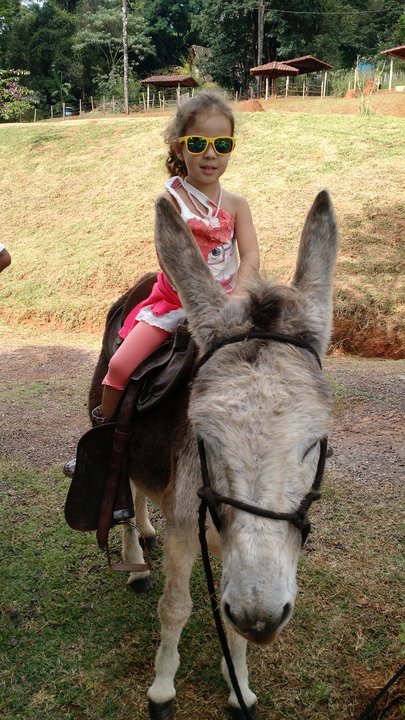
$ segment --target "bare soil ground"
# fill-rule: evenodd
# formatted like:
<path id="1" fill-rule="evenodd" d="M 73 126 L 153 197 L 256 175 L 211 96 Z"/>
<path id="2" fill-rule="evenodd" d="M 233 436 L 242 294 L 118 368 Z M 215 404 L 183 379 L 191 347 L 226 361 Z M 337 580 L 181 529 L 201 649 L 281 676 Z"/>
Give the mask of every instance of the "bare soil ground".
<path id="1" fill-rule="evenodd" d="M 99 350 L 78 346 L 51 344 L 37 344 L 25 336 L 19 340 L 15 336 L 12 345 L 9 336 L 0 354 L 0 390 L 1 454 L 9 459 L 35 464 L 39 468 L 62 463 L 73 454 L 79 436 L 89 427 L 86 407 L 87 393 Z M 332 354 L 325 362 L 325 370 L 331 381 L 335 400 L 335 418 L 331 441 L 335 451 L 329 465 L 334 472 L 349 474 L 355 482 L 377 483 L 382 481 L 398 484 L 404 476 L 405 460 L 405 361 L 378 360 Z"/>

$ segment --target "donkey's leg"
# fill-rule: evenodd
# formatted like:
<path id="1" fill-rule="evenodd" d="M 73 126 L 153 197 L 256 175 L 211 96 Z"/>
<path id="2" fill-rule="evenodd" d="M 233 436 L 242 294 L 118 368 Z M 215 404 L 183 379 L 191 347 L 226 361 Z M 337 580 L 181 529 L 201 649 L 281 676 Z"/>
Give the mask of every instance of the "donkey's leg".
<path id="1" fill-rule="evenodd" d="M 161 624 L 161 640 L 155 660 L 155 679 L 148 691 L 150 717 L 157 720 L 170 719 L 173 715 L 172 704 L 176 693 L 174 685 L 174 678 L 179 665 L 178 644 L 182 630 L 189 617 L 192 607 L 192 603 L 189 588 L 189 583 L 192 567 L 197 553 L 196 536 L 187 533 L 178 532 L 172 527 L 167 527 L 165 546 L 165 573 L 166 579 L 164 591 L 159 603 L 158 611 Z"/>
<path id="2" fill-rule="evenodd" d="M 149 518 L 147 499 L 145 495 L 139 488 L 135 488 L 134 498 L 134 502 L 136 517 L 136 523 L 141 535 L 141 545 L 144 541 L 149 549 L 150 548 L 154 547 L 156 543 L 156 532 Z"/>
<path id="3" fill-rule="evenodd" d="M 247 641 L 228 626 L 226 628 L 229 647 L 236 675 L 243 699 L 246 705 L 250 710 L 252 719 L 255 715 L 256 695 L 250 690 L 248 682 L 248 671 L 246 659 Z M 222 658 L 221 669 L 224 677 L 231 691 L 228 700 L 233 720 L 242 720 L 246 717 L 242 712 L 236 695 L 231 682 L 225 658 Z"/>
<path id="4" fill-rule="evenodd" d="M 144 564 L 145 561 L 142 548 L 139 541 L 139 536 L 138 527 L 145 536 L 154 536 L 155 532 L 149 521 L 147 510 L 147 503 L 145 495 L 131 483 L 135 510 L 135 516 L 122 526 L 122 557 L 125 562 L 137 564 Z M 151 589 L 150 570 L 142 572 L 130 572 L 127 583 L 137 592 L 146 592 Z"/>

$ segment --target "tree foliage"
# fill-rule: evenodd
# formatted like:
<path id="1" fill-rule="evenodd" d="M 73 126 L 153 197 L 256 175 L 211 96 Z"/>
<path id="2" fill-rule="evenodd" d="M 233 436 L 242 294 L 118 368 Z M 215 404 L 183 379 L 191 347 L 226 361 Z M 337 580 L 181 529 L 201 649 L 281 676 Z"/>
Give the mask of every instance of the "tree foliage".
<path id="1" fill-rule="evenodd" d="M 0 70 L 0 121 L 19 121 L 23 116 L 33 105 L 34 101 L 30 90 L 21 83 L 21 77 L 29 75 L 26 71 L 18 70 Z"/>
<path id="2" fill-rule="evenodd" d="M 122 64 L 123 54 L 122 29 L 122 18 L 120 5 L 114 0 L 106 0 L 93 12 L 89 11 L 80 18 L 79 28 L 73 40 L 73 49 L 78 52 L 91 53 L 96 64 L 109 73 L 114 72 L 117 65 Z M 147 57 L 154 56 L 155 52 L 148 30 L 147 21 L 137 12 L 132 12 L 128 18 L 128 45 L 131 63 L 134 67 L 139 66 Z"/>
<path id="3" fill-rule="evenodd" d="M 77 97 L 111 91 L 117 93 L 122 82 L 122 37 L 121 0 L 0 0 L 0 68 L 20 68 L 29 72 L 24 82 L 48 100 L 63 95 L 59 87 L 69 87 L 69 95 Z M 132 88 L 139 88 L 139 80 L 154 71 L 165 72 L 186 64 L 192 44 L 210 48 L 200 72 L 211 75 L 222 87 L 246 90 L 252 81 L 249 71 L 258 61 L 258 0 L 130 0 L 128 5 L 129 61 Z M 358 57 L 377 58 L 381 50 L 405 42 L 405 19 L 402 0 L 287 0 L 283 3 L 264 0 L 263 62 L 312 54 L 339 68 L 352 68 Z"/>

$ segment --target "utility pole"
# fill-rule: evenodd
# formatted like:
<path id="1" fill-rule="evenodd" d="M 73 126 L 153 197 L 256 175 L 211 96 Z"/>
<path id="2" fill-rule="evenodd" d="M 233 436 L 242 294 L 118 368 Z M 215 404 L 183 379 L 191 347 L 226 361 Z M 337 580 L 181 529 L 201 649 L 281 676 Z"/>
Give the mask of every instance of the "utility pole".
<path id="1" fill-rule="evenodd" d="M 123 47 L 124 83 L 124 108 L 125 114 L 129 114 L 128 84 L 128 0 L 122 0 L 122 16 L 123 38 Z"/>

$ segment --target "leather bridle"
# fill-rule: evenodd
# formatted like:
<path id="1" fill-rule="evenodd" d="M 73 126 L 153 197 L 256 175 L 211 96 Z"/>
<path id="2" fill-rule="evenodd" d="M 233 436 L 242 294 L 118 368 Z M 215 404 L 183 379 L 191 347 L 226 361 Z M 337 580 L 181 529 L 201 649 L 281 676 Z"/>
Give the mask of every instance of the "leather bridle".
<path id="1" fill-rule="evenodd" d="M 303 545 L 310 531 L 310 523 L 308 517 L 308 510 L 312 503 L 320 497 L 319 491 L 324 471 L 327 447 L 327 437 L 320 439 L 320 453 L 314 481 L 310 491 L 304 497 L 296 511 L 289 513 L 275 511 L 248 504 L 239 500 L 218 494 L 213 490 L 209 474 L 204 443 L 202 439 L 198 439 L 198 448 L 203 486 L 198 491 L 198 496 L 206 505 L 210 513 L 213 523 L 219 533 L 221 529 L 221 521 L 217 512 L 218 506 L 222 504 L 231 506 L 248 513 L 275 520 L 288 521 L 301 531 Z M 213 346 L 198 362 L 194 372 L 197 372 L 218 349 L 226 345 L 241 342 L 252 339 L 281 342 L 285 344 L 290 344 L 308 351 L 314 355 L 320 368 L 322 367 L 320 359 L 316 351 L 305 339 L 293 336 L 270 333 L 253 329 L 245 333 L 236 335 L 223 339 Z"/>
<path id="2" fill-rule="evenodd" d="M 231 682 L 242 712 L 246 720 L 253 720 L 256 713 L 246 706 L 239 685 L 221 617 L 210 561 L 206 536 L 206 513 L 208 508 L 215 527 L 221 533 L 221 520 L 217 512 L 218 505 L 224 504 L 249 513 L 274 520 L 287 521 L 300 530 L 303 545 L 310 531 L 310 523 L 308 517 L 308 510 L 312 503 L 320 497 L 319 491 L 324 471 L 327 447 L 327 437 L 320 439 L 320 453 L 314 481 L 311 489 L 302 500 L 297 510 L 290 513 L 278 512 L 249 504 L 236 499 L 221 495 L 213 490 L 209 475 L 204 443 L 202 439 L 198 438 L 198 448 L 203 486 L 197 492 L 200 499 L 199 518 L 199 537 L 208 590 L 215 623 Z M 279 342 L 292 345 L 308 351 L 314 355 L 319 366 L 322 367 L 320 359 L 316 351 L 305 339 L 288 335 L 268 333 L 253 328 L 246 333 L 236 335 L 223 339 L 213 346 L 198 362 L 194 372 L 194 376 L 213 354 L 220 348 L 227 345 L 254 339 Z"/>

